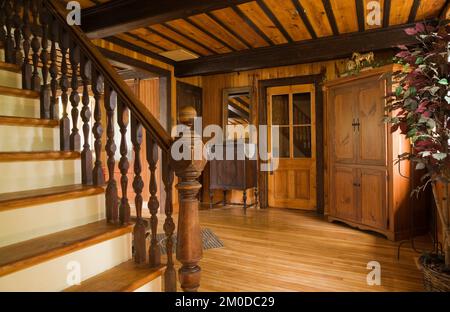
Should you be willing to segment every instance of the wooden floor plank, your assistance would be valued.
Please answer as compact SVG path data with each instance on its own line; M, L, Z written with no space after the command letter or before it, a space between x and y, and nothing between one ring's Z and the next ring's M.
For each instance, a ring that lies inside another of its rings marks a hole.
M87 186L79 184L71 185L47 188L42 189L25 191L6 193L0 194L0 212L8 210L47 203L62 201L83 197L97 195L105 192L103 187Z
M102 242L132 232L133 225L125 226L121 226L109 224L104 220L96 222L59 232L11 245L0 248L0 276L24 269L37 264Z
M413 251L408 243L401 248L400 260L396 260L398 243L391 242L379 235L358 230L339 224L330 223L314 213L282 209L272 209L262 210L248 209L246 216L238 206L223 209L200 210L200 225L209 228L225 243L223 248L205 250L201 261L202 275L200 291L250 291L254 292L271 291L423 291L422 275L413 260L420 254ZM378 261L381 266L381 286L368 286L366 279L369 272L366 265L371 261ZM416 245L420 250L432 247L427 239L416 241ZM164 222L164 217L160 216L160 222Z

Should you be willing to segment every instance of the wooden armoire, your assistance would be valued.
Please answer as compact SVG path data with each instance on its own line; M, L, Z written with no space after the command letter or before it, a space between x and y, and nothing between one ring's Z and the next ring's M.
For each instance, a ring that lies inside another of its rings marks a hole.
M426 195L418 199L410 196L412 190L420 176L418 172L411 169L409 162L395 162L399 155L409 150L409 142L399 131L391 133L389 126L384 123L386 96L393 87L391 76L394 64L363 72L355 76L340 78L324 83L324 89L326 93L328 164L328 209L327 216L329 221L339 221L361 229L374 231L382 234L391 240L405 239L413 233L424 232L427 228L426 213L428 205Z

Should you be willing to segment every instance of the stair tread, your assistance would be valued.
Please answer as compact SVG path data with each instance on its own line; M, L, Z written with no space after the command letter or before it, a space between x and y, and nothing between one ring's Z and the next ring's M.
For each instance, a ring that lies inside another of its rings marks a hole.
M131 292L145 285L163 274L166 266L162 265L155 268L150 268L148 264L138 265L135 264L133 259L132 259L113 268L84 281L80 285L76 285L66 289L65 291L70 292Z
M102 242L132 232L132 225L122 226L109 224L104 220L58 232L0 248L0 277L58 257Z
M60 126L59 125L59 120L45 119L26 117L4 116L0 116L0 125L13 125L22 126L43 127L51 127L51 128Z
M2 86L0 86L0 95L4 95L20 97L36 99L40 99L39 98L40 93L36 91L10 87Z
M0 194L0 212L13 209L53 202L95 195L104 193L104 187L88 186L80 184L75 184L73 185L68 185L34 190L6 193Z
M68 151L40 151L38 152L0 152L0 162L21 161L27 161L48 160L62 160L77 159L81 157L80 152Z
M7 63L0 61L0 70L4 70L17 73L21 73L21 69L19 65Z

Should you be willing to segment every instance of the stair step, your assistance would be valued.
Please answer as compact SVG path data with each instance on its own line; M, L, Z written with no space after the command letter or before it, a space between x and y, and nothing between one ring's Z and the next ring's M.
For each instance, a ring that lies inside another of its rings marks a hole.
M42 151L40 152L0 152L0 162L28 161L36 161L43 160L41 161L52 160L68 160L79 159L81 156L80 152L68 151Z
M80 284L66 289L67 292L132 292L154 281L156 282L154 286L158 292L160 290L161 280L154 280L162 276L166 266L161 266L154 268L149 268L148 264L140 265L136 265L133 260L129 260L105 272L84 281Z
M94 245L132 232L133 226L121 226L109 224L104 220L77 227L67 230L44 236L0 248L0 277L34 266L38 264Z
M12 117L0 116L0 132L2 135L2 140L0 140L0 152L23 152L59 150L60 132L58 126L59 122L55 120L32 118Z
M21 98L39 99L40 96L39 92L34 91L30 90L26 90L18 88L8 87L4 86L0 86L0 95L13 96Z
M38 118L20 117L4 116L0 116L0 125L13 125L17 126L34 127L47 127L51 128L58 127L59 125L59 120L43 119Z
M99 221L105 219L105 201L104 190L102 187L84 186L79 184L24 191L0 194L0 247L18 243L42 236Z
M21 73L21 69L19 65L7 63L0 61L0 71L3 70L12 72L17 73Z
M89 196L101 194L105 191L103 187L89 186L80 184L71 185L46 188L42 189L8 193L0 194L0 212L8 210L30 206L40 205L41 204L55 202Z

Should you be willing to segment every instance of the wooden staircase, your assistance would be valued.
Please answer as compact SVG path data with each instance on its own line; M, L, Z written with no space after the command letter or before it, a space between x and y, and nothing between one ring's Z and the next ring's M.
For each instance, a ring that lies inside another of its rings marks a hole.
M195 291L199 288L200 270L198 264L202 251L197 211L198 207L197 193L201 186L197 180L204 166L204 161L173 161L169 153L173 140L157 120L134 95L105 59L78 27L65 24L64 9L58 1L36 0L13 1L0 0L0 291L177 291L176 274L174 267L172 237L176 230L172 215L172 195L174 172L179 177L180 215L178 222L177 259L182 263L178 278L184 291ZM134 179L132 185L136 198L127 198L128 178L127 132L131 132L131 140L134 152ZM160 210L165 214L164 231L166 235L167 263L162 263L156 236L158 229L158 214ZM155 174L158 158L158 149L162 151L162 170L166 201L163 207L159 207ZM149 209L151 214L149 240L142 214L143 202L142 191L146 182L150 190ZM147 135L147 161L151 176L150 181L143 181L141 174L143 167L139 152L141 148L143 130ZM114 114L120 129L120 161L116 162L116 144L114 140ZM131 222L130 201L135 203L136 215L135 222ZM114 169L117 165L121 173L120 182L114 179ZM106 116L106 125L102 125L102 111ZM89 98L94 98L92 107Z

